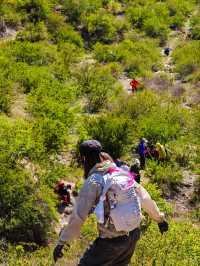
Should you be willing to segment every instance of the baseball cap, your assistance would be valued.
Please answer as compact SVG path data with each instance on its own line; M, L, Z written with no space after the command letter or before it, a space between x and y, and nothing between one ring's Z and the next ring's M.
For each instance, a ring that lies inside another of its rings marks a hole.
M92 139L93 140L88 140L83 142L82 144L81 142L79 149L81 156L86 156L92 154L90 153L95 154L93 153L99 154L102 150L102 146L100 142L96 140Z

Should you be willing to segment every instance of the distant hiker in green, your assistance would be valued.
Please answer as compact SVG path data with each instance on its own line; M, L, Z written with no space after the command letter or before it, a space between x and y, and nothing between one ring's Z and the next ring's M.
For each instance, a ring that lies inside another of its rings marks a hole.
M61 232L57 245L54 250L53 254L55 262L59 258L63 256L62 250L64 246L69 247L73 239L78 238L82 226L92 209L97 218L98 226L99 236L87 250L79 262L78 266L126 266L129 264L137 243L140 237L140 224L142 219L141 206L149 215L149 216L157 222L161 233L168 231L168 225L164 218L164 214L160 212L156 204L151 198L147 191L139 184L135 182L134 177L131 173L120 168L112 160L107 160L102 154L102 146L97 140L89 140L84 142L80 146L80 152L84 170L85 182L80 192L73 212L68 225Z

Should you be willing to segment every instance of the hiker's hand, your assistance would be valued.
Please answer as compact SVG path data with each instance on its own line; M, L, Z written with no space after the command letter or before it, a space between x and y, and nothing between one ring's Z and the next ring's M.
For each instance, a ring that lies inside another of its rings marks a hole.
M161 234L162 234L167 231L168 231L168 227L169 227L167 222L165 221L158 223L158 226Z
M54 250L53 253L54 260L56 263L57 259L62 258L63 254L62 250L64 246L65 245L57 245Z

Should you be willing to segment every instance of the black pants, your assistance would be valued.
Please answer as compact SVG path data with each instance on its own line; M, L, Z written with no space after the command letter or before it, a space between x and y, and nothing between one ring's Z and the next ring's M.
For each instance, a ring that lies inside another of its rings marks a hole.
M140 155L140 159L141 169L144 169L145 167L145 156L144 155Z
M110 239L97 238L92 245L88 248L78 264L78 266L128 266L129 263L134 252L136 245L137 242L140 237L140 231L138 228L126 235Z

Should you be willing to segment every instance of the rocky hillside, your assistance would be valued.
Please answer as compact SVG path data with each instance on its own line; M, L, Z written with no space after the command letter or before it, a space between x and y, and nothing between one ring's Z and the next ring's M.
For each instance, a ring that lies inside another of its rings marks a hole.
M161 165L154 158L149 158L145 169L142 173L142 183L158 203L159 207L165 212L170 225L170 231L162 237L155 223L146 218L142 227L142 236L130 265L150 265L154 266L167 265L196 266L200 265L200 247L199 243L200 231L200 169L200 29L200 12L198 1L176 0L118 0L1 0L0 6L0 174L0 265L48 266L52 264L52 250L58 237L58 231L70 217L59 213L59 200L54 191L55 183L61 179L74 184L77 189L81 187L82 173L77 151L77 144L88 138L95 138L102 142L104 148L114 159L121 158L130 164L138 157L137 146L140 138L145 137L153 146L159 141L169 151L167 161ZM74 242L70 249L56 265L75 266L89 243L96 235L95 217L91 216L86 222L82 230L80 239ZM132 78L140 82L137 91L133 92L130 85ZM164 54L165 48L169 48L169 55Z

